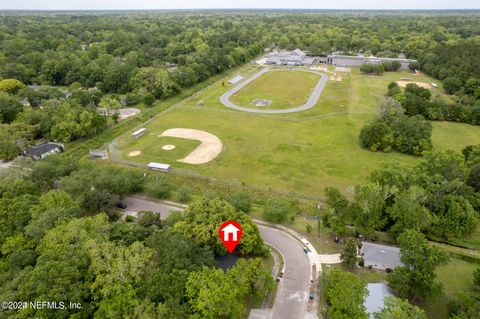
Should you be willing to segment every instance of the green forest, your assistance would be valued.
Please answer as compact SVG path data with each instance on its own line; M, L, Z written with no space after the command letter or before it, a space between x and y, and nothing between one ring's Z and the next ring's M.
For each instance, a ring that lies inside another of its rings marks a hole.
M333 53L385 57L405 56L419 61L409 66L442 81L441 98L413 84L403 88L392 82L379 102L377 119L362 128L358 145L371 151L396 152L425 157L417 166L391 165L378 168L364 184L355 186L350 199L335 188L326 188L322 224L335 234L344 237L361 235L376 241L381 233L401 246L403 266L388 274L388 283L399 291L401 299L388 299L384 310L375 318L397 318L391 313L406 313L405 317L427 318L423 311L403 300L419 305L440 295L442 290L434 271L449 261L445 253L430 245L428 239L478 250L478 238L467 242L477 234L480 205L480 145L471 145L461 152L432 150L432 121L449 121L480 125L480 15L463 13L306 13L246 11L242 12L126 13L0 13L0 160L10 161L36 142L54 140L65 144L82 142L120 124L116 110L128 105L146 110L197 85L247 63L274 48L305 50L309 55L322 56ZM250 213L256 209L267 222L288 223L298 216L305 203L289 199L257 197L228 188L220 197L214 185L193 197L188 179L174 182L163 175L62 155L35 162L25 158L0 174L0 300L63 300L83 305L78 309L60 309L53 313L46 309L7 310L0 314L8 318L246 318L253 299L262 301L275 287L271 274L262 267L262 258L270 254ZM329 318L368 318L362 305L367 283L350 273L333 270L327 273L325 291ZM122 217L117 206L122 197L136 193L177 200L189 204L183 214L173 213L163 220L151 211L140 212L137 218ZM241 222L245 237L236 250L241 259L228 272L218 268L213 257L227 254L216 233L218 225L229 218ZM472 278L476 290L457 295L448 310L453 319L475 319L479 312L480 271ZM368 76L396 71L399 66L393 64L361 69ZM98 113L98 108L105 109L108 116Z

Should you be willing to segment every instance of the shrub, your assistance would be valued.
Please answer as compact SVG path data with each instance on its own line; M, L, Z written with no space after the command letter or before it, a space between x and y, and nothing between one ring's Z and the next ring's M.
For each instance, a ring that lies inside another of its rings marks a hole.
M363 258L359 258L358 263L358 264L360 267L364 267L365 263L365 260Z
M313 228L311 225L307 224L305 228L307 233L310 234L312 232Z
M155 101L155 96L151 93L146 93L143 98L143 100L144 104L148 107L151 107Z
M446 93L451 94L453 94L457 92L462 86L462 81L459 79L455 77L447 77L443 82L443 87Z
M269 222L278 223L282 223L288 221L293 221L295 218L295 214L298 208L298 202L292 202L281 199L271 199L266 202L265 207L263 213L263 218Z
M192 191L190 187L184 185L179 188L177 192L177 200L183 203L187 203L191 199L191 195Z
M138 104L142 99L138 94L132 93L128 93L126 96L126 102L128 106L130 106Z
M0 81L0 91L3 91L10 94L16 94L21 90L25 88L25 85L20 81L16 79L5 79Z
M234 194L228 198L228 201L236 210L241 211L245 213L249 213L251 209L252 203L252 202L251 198L249 194L245 192L240 192Z
M162 174L156 174L148 178L145 187L145 192L150 196L157 198L165 198L169 196L172 190L172 186L167 176Z

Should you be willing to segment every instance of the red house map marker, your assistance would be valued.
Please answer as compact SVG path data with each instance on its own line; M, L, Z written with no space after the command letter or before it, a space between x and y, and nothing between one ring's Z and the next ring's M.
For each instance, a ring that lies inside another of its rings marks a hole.
M241 225L231 220L225 222L220 226L219 231L220 238L228 251L232 253L240 241L242 234L242 230Z

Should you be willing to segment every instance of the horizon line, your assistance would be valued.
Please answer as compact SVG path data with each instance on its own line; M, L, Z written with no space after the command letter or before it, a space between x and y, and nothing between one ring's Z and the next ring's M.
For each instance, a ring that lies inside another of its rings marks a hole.
M237 8L215 7L210 8L123 8L101 9L21 9L17 8L9 9L4 9L0 8L0 12L3 11L43 11L41 12L56 11L72 12L79 11L154 11L189 11L193 10L197 11L202 10L275 10L281 11L288 10L323 11L480 11L480 7L476 8L389 8L391 9L383 8L367 8L363 9L353 8L292 8L270 7L259 7L243 8L241 7Z

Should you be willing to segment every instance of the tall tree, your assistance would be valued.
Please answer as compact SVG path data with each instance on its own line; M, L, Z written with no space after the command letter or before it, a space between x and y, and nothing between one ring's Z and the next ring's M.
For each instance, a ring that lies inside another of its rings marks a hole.
M437 267L447 263L448 259L447 255L436 247L430 244L423 235L413 230L407 230L399 236L397 240L400 246L401 259L403 266L395 268L393 272L388 275L387 279L390 286L399 292L400 297L412 300L433 299L437 297L441 292L442 288L442 284L437 280L435 271Z
M184 212L183 219L174 225L175 231L192 240L200 246L209 246L217 254L225 254L226 250L218 235L218 231L221 224L228 220L233 220L241 225L243 231L242 238L236 249L242 254L265 254L266 251L257 226L247 214L235 210L228 202L218 199L203 199L190 204Z
M418 307L411 304L404 300L390 296L384 299L384 305L381 311L374 313L374 318L377 319L428 319L425 311Z
M354 238L348 238L345 245L344 249L341 255L340 256L341 261L350 268L353 269L356 265L358 261L357 252L357 246Z
M349 318L364 319L368 318L364 304L365 299L368 293L365 281L348 272L341 272L336 269L332 269L327 275L325 287L328 307L327 313L329 319L345 319Z

